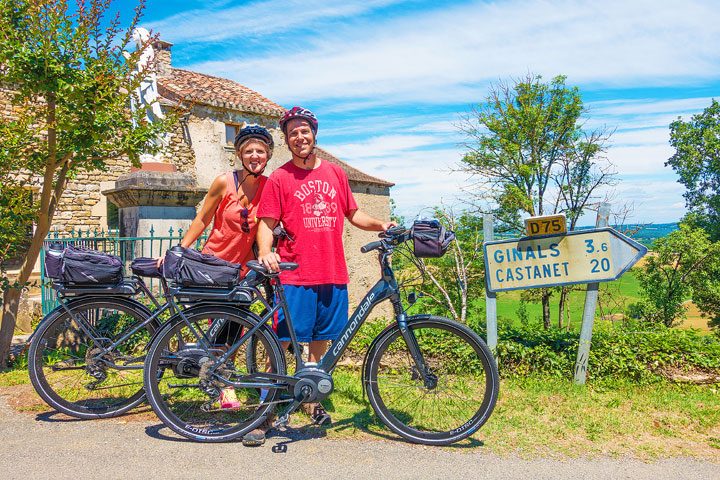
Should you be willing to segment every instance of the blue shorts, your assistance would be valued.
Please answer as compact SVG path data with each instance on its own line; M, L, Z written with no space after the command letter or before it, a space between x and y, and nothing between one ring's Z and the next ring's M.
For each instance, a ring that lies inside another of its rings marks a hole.
M286 299L298 342L308 342L316 340L334 340L339 337L348 320L348 296L347 285L327 284L306 286L298 285L283 285ZM273 326L280 340L285 341L291 341L284 313L281 308L275 314Z

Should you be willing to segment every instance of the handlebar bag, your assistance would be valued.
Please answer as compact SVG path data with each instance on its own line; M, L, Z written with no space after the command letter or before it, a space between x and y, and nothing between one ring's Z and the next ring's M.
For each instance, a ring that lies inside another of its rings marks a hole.
M63 250L61 258L61 270L59 279L69 284L78 285L114 285L120 283L123 279L123 266L120 257L97 251L80 248L69 245Z
M241 265L236 263L226 261L209 254L204 254L196 250L176 246L167 251L163 265L163 274L166 279L174 281L179 285L190 287L231 287L237 284L240 277Z
M162 274L157 265L157 259L146 257L136 257L131 263L130 267L134 275L155 278L162 278Z
M416 220L413 225L411 230L413 241L413 249L416 257L425 258L433 258L442 257L446 252L450 244L455 238L455 233L447 229L437 220Z

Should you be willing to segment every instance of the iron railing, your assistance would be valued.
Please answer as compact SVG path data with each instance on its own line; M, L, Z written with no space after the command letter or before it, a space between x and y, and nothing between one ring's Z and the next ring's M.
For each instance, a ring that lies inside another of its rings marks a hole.
M48 248L50 244L57 243L96 250L115 255L121 258L125 266L126 275L129 271L129 266L133 259L139 257L160 257L171 247L180 243L183 236L183 228L174 229L170 227L166 235L156 237L154 227L150 227L149 236L141 237L121 237L116 229L107 231L98 229L74 230L67 232L53 232L49 234L44 242L44 249ZM41 286L42 308L43 316L58 306L56 293L45 276L44 251L40 254L41 266ZM206 232L196 242L196 249L200 247L208 237ZM152 290L159 290L159 283L151 278L149 285Z

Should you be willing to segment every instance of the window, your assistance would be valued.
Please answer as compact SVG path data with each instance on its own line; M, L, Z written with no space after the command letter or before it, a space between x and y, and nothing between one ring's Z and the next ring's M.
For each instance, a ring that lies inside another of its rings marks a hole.
M107 216L107 222L108 230L112 230L119 229L119 209L115 204L108 200L106 200L107 204L106 210Z
M236 124L225 124L225 129L226 145L232 147L234 144L234 140L240 128L240 126Z

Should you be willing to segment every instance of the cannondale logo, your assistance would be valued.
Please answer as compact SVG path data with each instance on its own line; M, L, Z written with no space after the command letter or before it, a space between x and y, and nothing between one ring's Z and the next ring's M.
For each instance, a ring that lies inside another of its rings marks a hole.
M375 293L371 293L363 304L360 305L355 314L341 338L337 341L337 345L334 346L332 352L336 356L341 350L347 341L358 326L362 317L363 317L370 307L373 299L375 297Z

